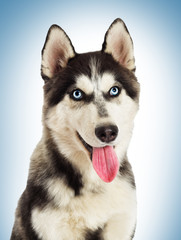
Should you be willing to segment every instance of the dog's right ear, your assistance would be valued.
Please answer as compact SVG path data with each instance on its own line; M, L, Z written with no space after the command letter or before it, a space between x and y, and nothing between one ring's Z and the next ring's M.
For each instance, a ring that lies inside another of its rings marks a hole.
M44 46L42 50L42 54L41 73L42 77L45 81L55 76L62 68L66 67L67 64L69 59L74 57L76 53L75 52L74 48L69 38L63 30L57 25L52 25L49 30L46 38Z

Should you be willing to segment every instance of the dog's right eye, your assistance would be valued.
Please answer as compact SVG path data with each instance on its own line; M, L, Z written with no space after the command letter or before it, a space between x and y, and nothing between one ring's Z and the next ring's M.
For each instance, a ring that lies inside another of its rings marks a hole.
M82 100L84 93L79 89L77 89L73 91L71 95L71 98L74 100L78 101Z

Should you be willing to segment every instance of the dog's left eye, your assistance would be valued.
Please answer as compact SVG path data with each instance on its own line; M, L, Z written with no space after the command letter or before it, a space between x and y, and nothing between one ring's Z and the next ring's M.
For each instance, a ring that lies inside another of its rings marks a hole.
M117 87L115 86L111 88L109 92L110 96L115 97L113 96L118 96L120 92L120 89Z
M79 89L77 89L73 91L71 96L72 96L73 99L79 101L77 100L81 100L83 97L83 92Z

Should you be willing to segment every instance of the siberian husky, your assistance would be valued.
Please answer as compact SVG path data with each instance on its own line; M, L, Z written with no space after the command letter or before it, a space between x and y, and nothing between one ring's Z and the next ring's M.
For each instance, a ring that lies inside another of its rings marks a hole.
M41 74L44 81L43 135L31 158L29 174L26 188L20 199L16 212L16 217L12 233L11 240L128 240L133 239L136 223L136 196L134 176L127 158L127 150L132 133L134 118L138 110L139 90L139 84L135 76L135 63L132 40L125 24L121 19L116 19L111 25L105 35L101 51L79 54L75 50L67 34L58 25L52 25L48 32L42 52Z

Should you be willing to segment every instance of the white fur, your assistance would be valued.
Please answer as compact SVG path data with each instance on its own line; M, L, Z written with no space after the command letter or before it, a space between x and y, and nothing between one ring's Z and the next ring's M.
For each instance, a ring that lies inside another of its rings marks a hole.
M138 108L137 103L128 96L123 88L120 96L110 102L103 100L109 116L102 118L98 115L97 109L95 103L89 103L86 106L79 102L73 101L67 94L59 104L50 109L46 119L46 123L53 132L53 136L58 146L62 146L60 150L71 162L76 170L76 167L81 173L84 186L80 196L74 197L73 191L65 185L64 179L53 179L46 182L46 187L50 196L54 202L54 206L48 206L43 210L38 208L34 209L32 215L32 222L34 228L44 240L58 240L62 239L77 240L84 240L84 230L89 229L95 230L99 227L105 227L104 236L104 240L126 240L130 239L130 232L133 231L136 220L136 196L135 191L125 179L118 175L111 183L104 183L98 176L93 168L89 154L77 136L76 131L81 135L86 142L92 146L99 147L104 145L96 138L94 130L97 125L105 123L112 123L118 126L119 132L117 139L111 144L115 146L115 150L121 164L129 143L132 131L134 118ZM98 76L98 83L87 77L82 75L78 77L76 87L88 94L95 92L95 95L103 99L102 92L106 93L117 84L113 75L109 73L105 73L102 77ZM45 226L46 221L47 227Z
M47 240L85 240L85 235L87 231L95 231L101 228L101 233L104 240L130 240L133 231L136 223L136 192L130 181L131 179L131 169L127 168L123 166L123 170L119 172L112 182L106 183L99 177L94 169L90 158L91 153L86 149L79 136L88 144L93 147L104 147L108 144L103 142L96 136L95 131L96 127L111 124L117 126L118 132L116 139L109 144L113 146L119 161L120 166L126 163L125 156L132 133L134 117L138 109L138 102L129 97L120 82L116 81L116 77L110 72L104 72L104 74L99 74L101 65L95 54L91 59L88 66L91 71L91 78L82 74L78 76L74 76L76 84L71 89L81 89L85 94L94 96L92 102L76 101L66 92L64 97L57 105L47 108L46 98L49 94L48 90L50 86L55 87L53 82L49 85L48 81L54 81L53 77L67 65L69 59L75 57L74 49L69 39L65 33L60 27L53 25L50 29L43 49L42 60L42 76L46 80L45 87L45 101L43 121L44 127L43 136L32 157L31 162L28 184L25 192L20 201L20 205L17 214L16 226L13 235L17 240L17 236L28 238L29 230L31 232L30 225L28 231L21 222L25 220L22 215L22 207L27 203L26 215L31 217L31 223L33 228L40 239ZM134 68L134 61L132 41L121 20L117 20L112 24L107 33L103 51L112 54L113 58L121 64L131 70ZM81 176L78 180L82 181L78 195L67 183L68 179L63 175L58 177L50 175L54 172L53 158L57 155L57 150L71 164L72 169ZM31 204L27 198L28 195L34 186L43 190L43 194L46 198L46 205L38 205L34 200ZM119 96L110 98L105 98L105 93L108 97L111 88L116 86L121 89ZM50 150L54 143L56 147L55 153ZM31 212L28 210L32 206Z
M105 240L115 239L116 240L126 240L134 227L136 219L136 199L135 192L128 183L117 178L113 182L108 184L102 182L101 186L102 190L101 194L96 194L92 192L88 192L85 194L72 198L72 194L68 191L62 192L62 188L65 189L64 183L58 180L51 183L51 187L55 190L51 192L51 196L55 196L54 200L57 207L49 206L44 210L37 208L34 209L32 215L32 221L34 229L39 233L39 237L43 237L43 239L48 240L52 239L53 240L67 239L72 240L83 240L84 232L87 228L94 230L98 227L103 226L107 223L105 232L104 234ZM67 199L67 204L63 201L61 204L61 191L63 196ZM59 198L57 198L57 192L59 192Z
M95 104L91 103L87 105L74 101L67 95L65 96L64 100L54 107L50 109L48 117L46 119L46 123L53 131L57 140L58 145L61 146L61 151L70 159L77 154L77 148L84 152L86 156L88 163L89 161L89 156L87 152L80 142L76 134L76 130L80 134L83 139L90 145L94 147L101 147L106 146L95 136L95 130L96 126L102 124L106 123L110 123L114 124L118 127L119 131L118 136L114 142L112 143L115 147L118 156L122 159L128 147L132 132L134 118L138 109L138 104L127 95L124 89L122 89L120 96L114 100L110 101L105 101L102 95L103 92L106 93L110 90L110 88L116 85L119 85L115 80L114 76L109 73L105 73L101 78L99 75L99 81L95 86L95 82L91 80L86 76L79 76L78 81L76 86L87 94L91 94L94 91L97 98L99 102L103 101L109 116L104 118L100 118ZM67 135L72 137L70 139L67 138ZM74 141L74 145L70 144Z

